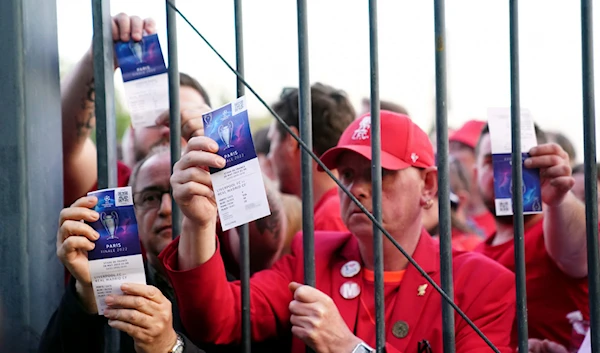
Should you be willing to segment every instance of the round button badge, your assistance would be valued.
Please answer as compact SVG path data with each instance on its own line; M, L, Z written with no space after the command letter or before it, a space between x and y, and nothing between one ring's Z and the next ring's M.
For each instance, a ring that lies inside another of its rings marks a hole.
M350 300L356 298L361 292L360 286L355 282L353 281L346 281L340 288L340 293L343 298Z
M346 278L350 278L355 276L359 273L361 269L361 265L357 261L353 260L344 264L341 269L341 275Z

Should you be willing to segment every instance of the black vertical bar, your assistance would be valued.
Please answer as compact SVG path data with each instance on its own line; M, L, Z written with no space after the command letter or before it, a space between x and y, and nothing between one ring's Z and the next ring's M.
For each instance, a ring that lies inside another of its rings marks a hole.
M242 288L241 296L242 314L242 352L248 353L251 352L251 327L250 304L250 261L249 238L249 232L248 223L238 227L240 242L240 277ZM243 35L243 16L241 0L234 0L235 39L236 55L236 69L243 78L244 72L244 58ZM245 86L241 80L237 77L237 98L242 97L245 93Z
M377 0L369 0L369 26L370 48L370 95L372 164L371 163L372 187L372 213L375 219L381 223L382 219L382 211L381 207L382 195L381 142L379 83L378 54L378 43ZM381 230L375 225L373 225L373 239L375 286L376 328L376 351L381 353L385 351L385 316L383 282L383 240Z
M593 33L592 0L581 0L582 44L582 67L583 101L584 135L584 155L585 189L586 223L588 268L590 318L591 328L590 328L592 352L600 352L600 302L600 285L598 243L597 169L596 162L595 105L593 42Z
M307 25L307 6L305 0L297 0L298 40L299 66L299 114L300 136L305 143L312 148L312 125L311 102L311 94L309 76L308 36ZM312 160L309 154L303 150L301 157L302 189L303 238L304 254L304 270L305 284L315 286L314 249L314 224L313 215L314 209L312 171Z
M312 149L312 125L311 102L311 93L309 75L308 37L307 22L307 5L305 0L297 0L298 43L299 75L299 114L300 138ZM305 284L312 286L316 285L314 245L314 222L313 215L314 209L312 171L312 160L308 152L303 149L301 154L302 194L302 210L303 220L302 224L303 234L304 270L304 276ZM307 345L306 352L313 352Z
M106 0L92 0L93 32L93 51L95 98L96 132L96 137L98 172L98 189L117 187L117 150L116 127L114 96L114 83L113 78L114 72L112 28L110 9L110 2ZM105 326L105 352L118 352L120 344L120 335L118 330Z
M179 96L180 82L178 66L178 53L177 38L176 13L172 7L168 5L168 0L166 1L167 24L168 61L169 63L168 72L169 87L170 133L170 140L171 172L172 174L174 164L180 159L181 153L181 127L180 104ZM175 238L181 233L181 211L172 196L172 237ZM175 4L175 0L170 0Z
M521 141L520 112L519 54L518 29L518 0L510 0L509 8L510 28L510 53L511 87L511 118L512 158L512 181L514 237L516 285L516 298L518 330L518 347L520 352L524 352L528 351L528 327L526 295L526 283L525 260L524 237L523 202L522 185L522 164Z
M95 98L96 130L96 137L98 168L98 188L117 187L117 175L116 166L117 146L114 95L114 83L113 78L114 72L113 45L110 9L110 1L92 0L93 28L93 51Z
M441 270L441 286L450 298L454 298L453 289L452 262L452 246L450 212L450 202L448 154L447 110L446 103L447 96L446 75L446 45L445 22L445 0L434 0L436 73L436 113L437 147L438 189L439 212L440 262ZM443 346L445 353L455 353L454 319L454 310L448 302L442 299Z

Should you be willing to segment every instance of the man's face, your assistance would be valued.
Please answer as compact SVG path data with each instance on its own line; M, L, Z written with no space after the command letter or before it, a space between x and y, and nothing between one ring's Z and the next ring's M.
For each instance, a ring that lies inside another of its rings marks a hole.
M171 206L171 198L169 194L170 180L170 154L166 151L153 156L144 163L138 172L134 192L136 215L138 221L139 237L149 257L156 257L170 242L172 238L172 234L171 225L172 221Z
M459 142L453 141L449 141L449 154L453 157L460 162L460 163L471 176L476 163L476 158L474 149Z
M484 134L481 138L477 158L476 165L477 187L484 203L491 213L495 215L495 205L494 201L495 197L494 190L494 178L490 134Z
M272 122L268 132L268 138L270 142L270 149L267 157L270 163L270 166L279 184L280 191L283 193L296 195L300 196L301 192L299 162L294 151L290 151L290 147L287 139L282 140L281 134L277 126L277 122Z
M392 234L400 232L415 221L421 221L421 199L424 182L420 171L415 168L408 168L398 171L382 170L382 221L384 228ZM372 204L371 162L366 158L356 153L348 151L340 155L337 166L340 180L361 203L371 212ZM345 193L340 190L341 215L342 219L350 231L360 239L367 239L372 236L372 222L360 210Z
M453 141L449 141L449 152L450 156L458 160L463 167L466 172L470 182L471 188L471 192L477 192L477 182L475 179L475 175L474 170L476 166L476 158L474 149L459 142Z
M170 132L168 127L162 126L152 126L138 129L133 129L133 146L136 161L139 161L145 157L153 147L161 145L168 145L170 138ZM185 109L187 107L192 107L206 104L199 92L192 88L187 86L180 86L180 103L181 109ZM182 147L188 142L182 139Z

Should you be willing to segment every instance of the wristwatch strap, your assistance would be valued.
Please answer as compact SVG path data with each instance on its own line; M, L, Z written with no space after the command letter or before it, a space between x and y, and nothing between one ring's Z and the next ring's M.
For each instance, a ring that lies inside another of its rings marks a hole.
M353 349L352 353L372 353L376 351L365 343L363 342L361 342Z
M173 347L168 353L182 353L184 349L185 343L185 342L182 337L178 334L177 335L177 340L174 346Z

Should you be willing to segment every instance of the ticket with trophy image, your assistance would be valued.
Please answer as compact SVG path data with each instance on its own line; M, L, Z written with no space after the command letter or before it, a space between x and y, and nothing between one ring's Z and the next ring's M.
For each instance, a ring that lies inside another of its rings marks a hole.
M205 135L217 142L219 149L217 153L227 161L223 169L210 169L212 183L216 199L221 225L224 231L269 215L270 211L265 190L262 174L252 139L245 97L241 97L234 101L203 115L203 119Z
M157 117L169 108L168 75L157 34L146 36L140 41L118 42L114 45L117 60L119 64L123 78L126 100L130 112L132 125L135 128L153 126Z
M513 216L512 191L512 160L511 113L509 108L488 108L488 121L492 150L492 158L494 178L495 206L496 216ZM534 214L542 212L541 184L539 170L527 168L523 165L522 169L523 209L523 214ZM533 119L528 110L522 109L520 113L522 165L529 155L528 151L537 144Z
M98 202L94 209L100 216L98 220L89 224L101 235L95 243L95 247L88 255L92 283L99 315L103 315L106 305L104 299L108 294L122 294L120 288L123 283L133 283L146 284L146 279L133 202L131 186L122 188L104 189L88 193L88 195L97 197Z

